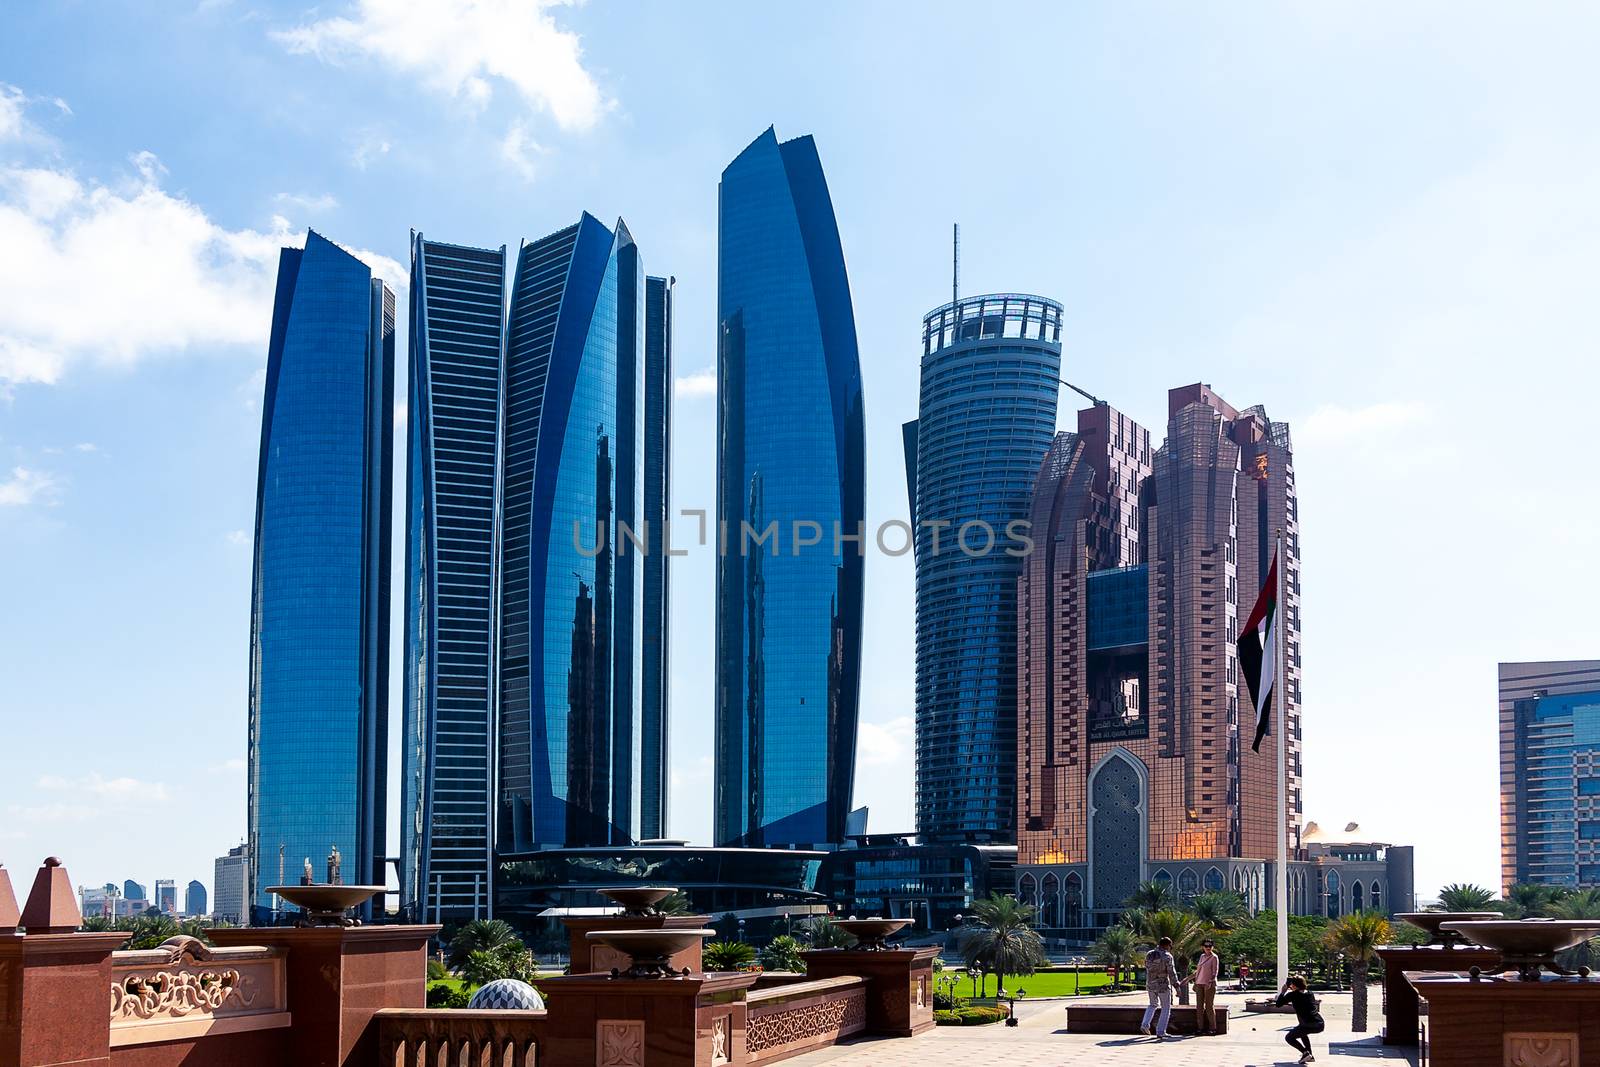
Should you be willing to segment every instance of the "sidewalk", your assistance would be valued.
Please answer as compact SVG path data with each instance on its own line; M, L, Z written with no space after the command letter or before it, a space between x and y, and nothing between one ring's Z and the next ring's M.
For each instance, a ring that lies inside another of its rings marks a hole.
M1298 1055L1283 1041L1283 1033L1294 1023L1292 1015L1242 1015L1245 994L1221 992L1216 1001L1232 1010L1229 1035L1209 1038L1176 1037L1162 1043L1140 1035L1066 1034L1065 1009L1073 998L1017 1004L1018 1026L942 1027L913 1039L862 1041L815 1052L786 1061L795 1066L866 1067L981 1062L1000 1062L1006 1067L1059 1067L1068 1061L1099 1065L1179 1065L1183 1067L1263 1067L1298 1064ZM1328 1030L1312 1039L1318 1064L1348 1062L1348 1058L1395 1063L1416 1063L1415 1054L1381 1045L1381 987L1374 985L1369 991L1368 1033L1350 1033L1351 994L1319 993ZM1084 1004L1145 1004L1143 993L1077 998Z

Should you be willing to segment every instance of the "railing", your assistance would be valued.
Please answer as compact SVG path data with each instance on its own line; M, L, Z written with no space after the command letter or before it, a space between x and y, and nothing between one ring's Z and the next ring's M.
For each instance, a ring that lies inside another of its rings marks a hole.
M834 1044L843 1038L863 1030L866 1024L866 982L863 978L846 976L785 984L751 991L746 998L748 1011L745 1038L746 1063L765 1063Z
M380 1067L418 1067L447 1064L451 1067L533 1067L538 1061L539 1034L548 1020L545 1010L380 1009L376 1014Z
M212 948L192 937L178 936L153 949L113 952L109 1006L110 1046L114 1048L290 1026L283 955L267 947Z

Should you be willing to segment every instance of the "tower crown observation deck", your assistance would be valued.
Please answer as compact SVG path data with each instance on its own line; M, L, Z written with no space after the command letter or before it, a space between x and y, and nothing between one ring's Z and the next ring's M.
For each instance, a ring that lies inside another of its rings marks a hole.
M1061 364L1062 304L1037 295L1001 293L958 298L929 312L924 319L918 420L905 426L908 489L916 532L917 624L917 825L924 838L1012 840L1015 824L1016 742L1016 583L1022 560L1005 552L1008 524L1027 519L1034 478L1054 435Z

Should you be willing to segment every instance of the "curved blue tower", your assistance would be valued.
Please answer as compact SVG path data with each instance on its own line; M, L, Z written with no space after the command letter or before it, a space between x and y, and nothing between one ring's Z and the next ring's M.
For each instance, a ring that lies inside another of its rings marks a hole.
M390 554L395 300L392 292L358 259L311 231L304 248L281 251L263 406L253 565L248 756L249 908L257 917L274 905L264 887L297 878L307 857L319 871L331 844L344 856L346 881L383 885L387 767Z
M843 841L850 807L858 710L864 558L858 535L863 533L863 421L860 367L846 267L827 183L811 136L780 143L770 127L724 169L719 190L718 519L728 538L718 564L714 831L717 845L816 845ZM747 526L760 537L775 523L778 542L749 543L742 533ZM818 544L800 544L820 529Z

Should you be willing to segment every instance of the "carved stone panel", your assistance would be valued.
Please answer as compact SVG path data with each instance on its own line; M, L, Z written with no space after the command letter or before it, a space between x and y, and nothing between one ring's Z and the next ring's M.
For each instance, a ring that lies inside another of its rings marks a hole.
M604 944L593 944L590 949L590 972L606 973L615 970L626 971L634 965L630 955Z
M720 1067L729 1063L731 1058L730 1051L732 1024L732 1015L719 1015L713 1019L711 1042L711 1067Z
M596 1067L644 1067L644 1022L637 1020L599 1020L596 1025Z
M1579 1067L1579 1034L1572 1032L1507 1032L1504 1036L1504 1067Z

